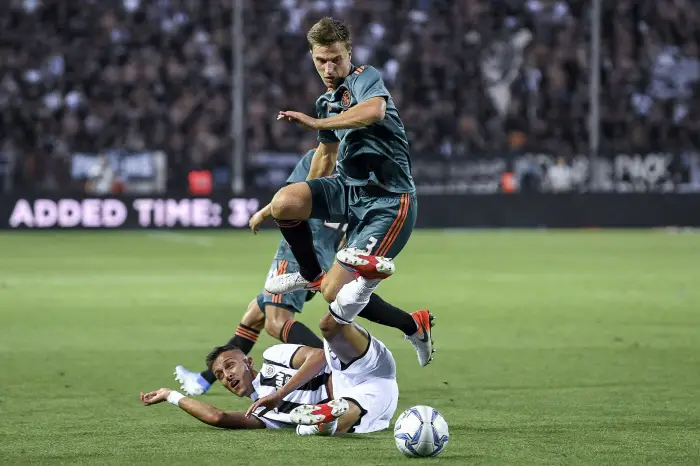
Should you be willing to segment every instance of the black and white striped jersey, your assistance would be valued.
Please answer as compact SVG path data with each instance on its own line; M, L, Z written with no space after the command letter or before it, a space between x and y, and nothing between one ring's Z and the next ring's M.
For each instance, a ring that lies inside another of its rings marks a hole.
M284 385L297 373L297 369L292 368L292 361L296 353L302 345L288 344L279 344L266 349L263 354L263 363L257 376L252 383L256 392L251 395L253 401L271 394L277 391ZM283 401L277 409L269 411L263 416L258 415L262 410L262 408L253 413L264 422L268 428L277 428L293 425L288 414L295 408L303 404L315 404L325 402L331 398L330 387L330 370L327 366L314 378L284 398Z

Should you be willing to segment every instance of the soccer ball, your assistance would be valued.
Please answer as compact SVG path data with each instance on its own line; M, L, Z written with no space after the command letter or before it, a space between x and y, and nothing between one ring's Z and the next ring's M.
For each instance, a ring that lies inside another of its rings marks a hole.
M435 408L419 405L406 410L397 418L394 428L394 437L397 448L406 455L412 457L423 457L436 456L443 451L449 440L448 426L443 416Z

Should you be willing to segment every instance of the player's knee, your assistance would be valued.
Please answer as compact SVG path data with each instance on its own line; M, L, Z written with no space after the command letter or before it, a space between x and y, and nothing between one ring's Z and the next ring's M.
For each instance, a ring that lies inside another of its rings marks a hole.
M332 303L336 298L341 289L348 283L352 282L355 278L354 273L345 269L337 263L334 263L330 269L326 277L321 284L321 291L325 299L328 303Z
M296 183L280 189L274 196L271 202L271 211L272 217L278 220L303 220L308 219L311 213L311 193L306 183Z
M321 284L320 290L326 302L331 303L335 300L339 290L341 286L331 281L326 279Z
M278 219L288 219L287 217L289 216L293 201L290 197L285 190L287 188L283 188L274 195L270 205L271 205L271 214L273 218Z
M352 427L356 425L362 415L362 411L352 400L348 400L349 406L349 410L338 419L338 423L335 435L341 435L347 433Z
M284 326L284 322L276 320L272 320L268 319L265 323L265 331L272 337L279 341L282 330Z
M257 299L250 302L248 308L241 321L242 324L252 328L259 331L264 327L266 319L264 314L258 305Z
M279 340L284 326L289 320L293 319L293 314L288 310L268 305L265 323L265 329L268 334L274 338Z
M324 339L329 340L337 334L340 325L333 317L330 313L326 313L323 317L320 322L319 327Z

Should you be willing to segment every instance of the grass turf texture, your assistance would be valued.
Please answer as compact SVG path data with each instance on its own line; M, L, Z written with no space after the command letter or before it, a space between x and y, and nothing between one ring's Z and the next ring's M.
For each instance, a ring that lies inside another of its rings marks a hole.
M388 345L397 359L401 395L398 413L415 404L427 404L440 410L449 422L451 441L439 458L410 461L458 464L699 464L700 452L700 236L648 232L421 232L416 233L397 263L397 274L379 287L384 298L411 311L428 305L436 316L436 361L425 369L418 366L413 348L395 331L368 324L369 330ZM0 463L127 464L398 464L407 461L396 449L390 431L344 439L297 437L293 431L223 431L204 425L169 404L141 407L137 393L162 387L178 388L171 374L176 363L199 369L208 350L229 339L249 301L259 292L279 236L271 231L256 237L246 233L63 233L0 234ZM244 409L249 405L218 386L202 399L224 409ZM300 318L314 329L326 306L316 297ZM252 354L255 360L274 340L264 335Z

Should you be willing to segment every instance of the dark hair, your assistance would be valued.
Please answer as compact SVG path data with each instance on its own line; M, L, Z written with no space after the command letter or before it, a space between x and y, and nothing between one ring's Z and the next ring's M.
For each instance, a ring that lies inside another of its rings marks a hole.
M216 347L206 356L205 363L208 369L211 371L213 362L224 352L231 351L242 351L237 345L233 344L229 344L217 347Z
M341 21L333 19L329 17L324 17L313 25L307 33L307 40L311 50L315 46L329 46L337 42L341 42L346 46L347 50L351 50L351 36L349 28L346 24Z

